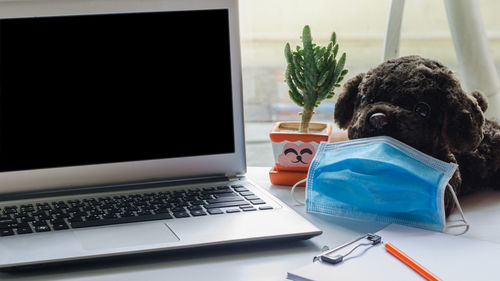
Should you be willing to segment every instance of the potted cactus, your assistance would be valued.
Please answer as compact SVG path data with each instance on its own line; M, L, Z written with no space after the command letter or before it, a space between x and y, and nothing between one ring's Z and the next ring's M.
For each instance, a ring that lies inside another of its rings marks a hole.
M310 123L311 119L314 113L314 108L318 106L322 101L333 97L335 88L339 87L348 70L344 68L347 54L343 53L337 61L339 46L336 42L336 36L335 31L331 36L329 44L325 47L319 46L312 42L310 27L306 25L303 30L301 39L303 46L297 46L295 50L291 50L289 42L285 47L285 55L287 66L285 74L286 82L289 88L289 96L294 103L303 108L300 122L278 122L274 125L270 135L273 146L275 164L270 173L272 184L291 185L305 177L310 163L320 142L328 140L332 130L331 124L323 123Z

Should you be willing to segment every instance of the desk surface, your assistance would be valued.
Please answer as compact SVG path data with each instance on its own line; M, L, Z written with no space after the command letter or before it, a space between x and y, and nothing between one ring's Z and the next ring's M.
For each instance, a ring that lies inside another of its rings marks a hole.
M305 241L301 241L235 248L225 248L210 252L205 251L197 254L164 255L139 259L134 258L117 261L94 263L54 269L39 270L22 273L0 273L1 280L117 280L123 281L134 280L278 280L285 280L287 271L308 264L324 245L332 247L347 242L360 235L369 232L375 232L381 229L386 225L346 220L327 216L305 213L305 206L295 206L291 199L289 187L271 185L268 176L269 168L253 167L248 169L248 178L265 188L325 232L321 235ZM500 243L500 192L488 191L465 197L460 199L465 214L471 225L470 231L464 235L468 237ZM297 198L304 198L304 188L297 188Z

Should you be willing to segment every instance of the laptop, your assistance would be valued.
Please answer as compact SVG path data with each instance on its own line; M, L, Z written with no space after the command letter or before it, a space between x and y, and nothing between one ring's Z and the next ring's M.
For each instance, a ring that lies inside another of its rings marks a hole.
M60 1L41 0L0 2L0 270L95 259L261 241L310 238L322 232L265 190L245 178L246 164L245 157L237 1L229 0L141 0L90 0Z

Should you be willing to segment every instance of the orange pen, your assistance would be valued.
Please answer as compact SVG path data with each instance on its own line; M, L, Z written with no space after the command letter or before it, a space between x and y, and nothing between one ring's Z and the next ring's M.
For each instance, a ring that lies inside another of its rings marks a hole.
M415 271L427 280L432 281L441 281L441 279L432 273L414 260L400 250L390 243L385 243L385 247L387 251L404 263Z

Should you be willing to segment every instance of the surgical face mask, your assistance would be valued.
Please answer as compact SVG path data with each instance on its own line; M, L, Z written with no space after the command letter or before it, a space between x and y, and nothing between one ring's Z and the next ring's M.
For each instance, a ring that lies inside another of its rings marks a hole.
M466 227L464 232L469 229L460 206L455 194L448 182L458 166L453 163L447 163L434 158L390 137L381 136L336 143L321 143L309 169L306 188L306 208L308 212L318 213L363 220L371 220L386 223L395 223L412 226L435 231L444 231L451 227ZM449 188L463 219L461 224L446 225L444 198L445 188Z

